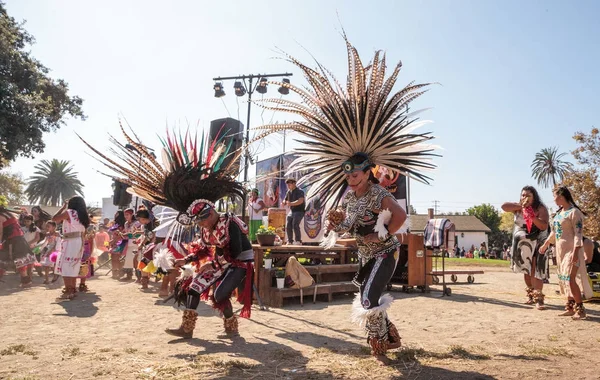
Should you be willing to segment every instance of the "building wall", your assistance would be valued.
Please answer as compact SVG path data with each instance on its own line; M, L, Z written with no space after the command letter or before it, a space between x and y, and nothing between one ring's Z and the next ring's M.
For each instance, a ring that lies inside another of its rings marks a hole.
M488 235L484 232L466 232L456 231L456 235L458 239L458 246L461 250L464 247L467 252L473 244L476 248L480 246L482 242L485 242L487 247L489 248L488 241ZM464 237L461 235L464 234Z
M112 221L114 218L115 213L119 210L119 207L113 205L113 197L108 197L110 198L102 198L102 215L101 220L105 219L103 218L108 218ZM124 209L130 207L132 208L135 207L135 203L136 197L132 197L132 201L130 205L127 207L122 208ZM141 200L140 203L138 204L141 204Z

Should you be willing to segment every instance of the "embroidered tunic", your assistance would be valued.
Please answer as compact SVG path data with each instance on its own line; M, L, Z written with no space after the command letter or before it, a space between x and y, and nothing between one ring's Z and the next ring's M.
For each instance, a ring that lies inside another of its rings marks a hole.
M390 235L384 242L365 242L364 237L375 232L374 229L376 225L383 199L387 197L394 197L386 189L378 185L371 185L366 194L358 198L353 190L347 193L342 203L342 207L346 213L346 218L340 225L335 228L335 232L345 232L349 231L356 239L358 247L358 252L363 262L372 258L397 251L400 245L399 241L395 235Z
M553 225L553 231L549 238L551 243L555 244L558 266L558 275L560 288L562 294L572 297L569 283L571 278L570 275L574 267L578 268L576 276L576 281L586 299L592 298L592 291L587 278L583 247L583 215L581 211L574 207L569 208L571 209L559 211L554 218Z

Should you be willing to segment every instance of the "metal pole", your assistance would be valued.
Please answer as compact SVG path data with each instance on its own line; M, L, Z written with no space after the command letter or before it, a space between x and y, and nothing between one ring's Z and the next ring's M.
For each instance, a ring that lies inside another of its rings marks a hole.
M249 141L249 137L251 110L251 102L253 90L252 83L253 77L251 76L249 77L248 96L248 106L247 119L246 130L245 143L246 149L248 146ZM244 167L244 178L243 176L244 185L247 185L248 179L249 150L247 148L245 154ZM247 200L245 195L242 201L242 219L244 219L246 215Z

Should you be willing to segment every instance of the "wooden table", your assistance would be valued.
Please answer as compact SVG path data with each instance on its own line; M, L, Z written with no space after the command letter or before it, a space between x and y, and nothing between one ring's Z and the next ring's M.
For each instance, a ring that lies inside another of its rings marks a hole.
M296 245L272 246L267 246L253 245L255 270L254 281L256 287L262 300L265 304L270 305L271 271L263 267L264 251L269 250L272 258L288 258L292 256L314 259L332 258L339 265L350 264L357 256L356 247L350 246L338 246L328 249L318 246Z

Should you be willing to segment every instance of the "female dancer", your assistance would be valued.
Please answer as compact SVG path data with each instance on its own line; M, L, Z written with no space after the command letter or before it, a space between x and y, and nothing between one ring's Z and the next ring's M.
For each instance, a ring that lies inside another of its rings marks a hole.
M558 275L561 294L568 296L564 312L559 315L563 316L570 316L574 319L586 319L586 312L582 300L582 289L585 297L589 299L593 294L587 278L583 246L583 218L585 214L580 210L567 187L562 186L554 189L554 200L559 209L554 217L552 233L540 248L540 253L544 253L551 243L555 245L558 265Z
M511 267L515 273L523 273L526 286L527 297L525 304L534 305L539 310L545 310L543 287L543 281L548 277L549 263L545 255L540 255L539 248L548 236L549 220L549 214L547 208L542 202L536 189L531 186L524 186L521 192L520 203L507 202L502 205L503 211L514 213L514 229L511 253Z
M365 264L356 279L360 286L353 313L356 321L367 328L368 340L373 354L384 363L386 349L400 346L400 338L393 324L388 320L386 310L390 305L392 298L381 294L393 272L397 261L399 244L395 234L406 218L404 211L384 188L378 186L371 169L378 165L389 173L399 173L427 183L430 178L420 173L423 169L431 169L435 167L429 160L435 147L423 143L433 138L429 133L414 133L415 129L427 122L417 122L414 114L408 114L408 104L422 94L427 84L411 84L395 93L391 93L402 64L396 65L392 74L386 77L386 57L378 50L366 68L357 51L343 34L347 49L348 83L344 85L331 76L329 71L320 64L316 70L292 57L287 58L302 71L312 89L306 89L285 83L280 84L301 97L302 103L268 101L266 109L291 112L302 117L302 121L263 126L267 133L290 129L302 135L306 144L295 152L299 156L288 169L289 175L302 170L311 169L311 175L303 176L298 182L298 186L308 182L312 184L307 195L307 204L318 195L326 206L332 206L328 215L329 228L335 231L349 231L356 237L362 260ZM342 212L333 210L349 186L350 190L345 199Z
M363 153L358 153L349 158L342 168L350 190L346 195L342 203L342 214L345 218L337 225L334 218L329 219L328 229L340 233L350 232L357 241L359 255L363 264L354 281L359 288L359 292L353 304L353 320L366 328L368 336L367 340L374 355L382 360L387 350L400 347L400 337L395 326L388 318L386 311L393 301L392 297L383 293L395 270L399 257L400 244L397 237L389 232L398 231L407 219L407 215L389 192L379 185L371 170L374 166ZM389 220L386 224L383 236L375 229L383 209L391 213Z
M78 195L70 199L57 211L52 220L57 223L62 222L62 229L63 233L62 242L62 248L55 267L56 274L62 275L65 287L61 296L57 297L57 301L72 300L76 294L76 279L79 274L84 245L84 237L87 227L91 224L84 199Z
M123 211L120 210L115 213L113 226L109 228L109 232L111 237L110 248L112 279L119 279L121 276L121 272L122 264L120 259L127 243L127 242L123 240L121 234L125 228L126 219Z
M7 268L14 264L16 270L20 275L20 287L27 287L31 286L32 280L28 272L36 261L29 245L25 239L23 232L19 224L19 218L13 211L9 210L3 206L0 206L0 280Z

